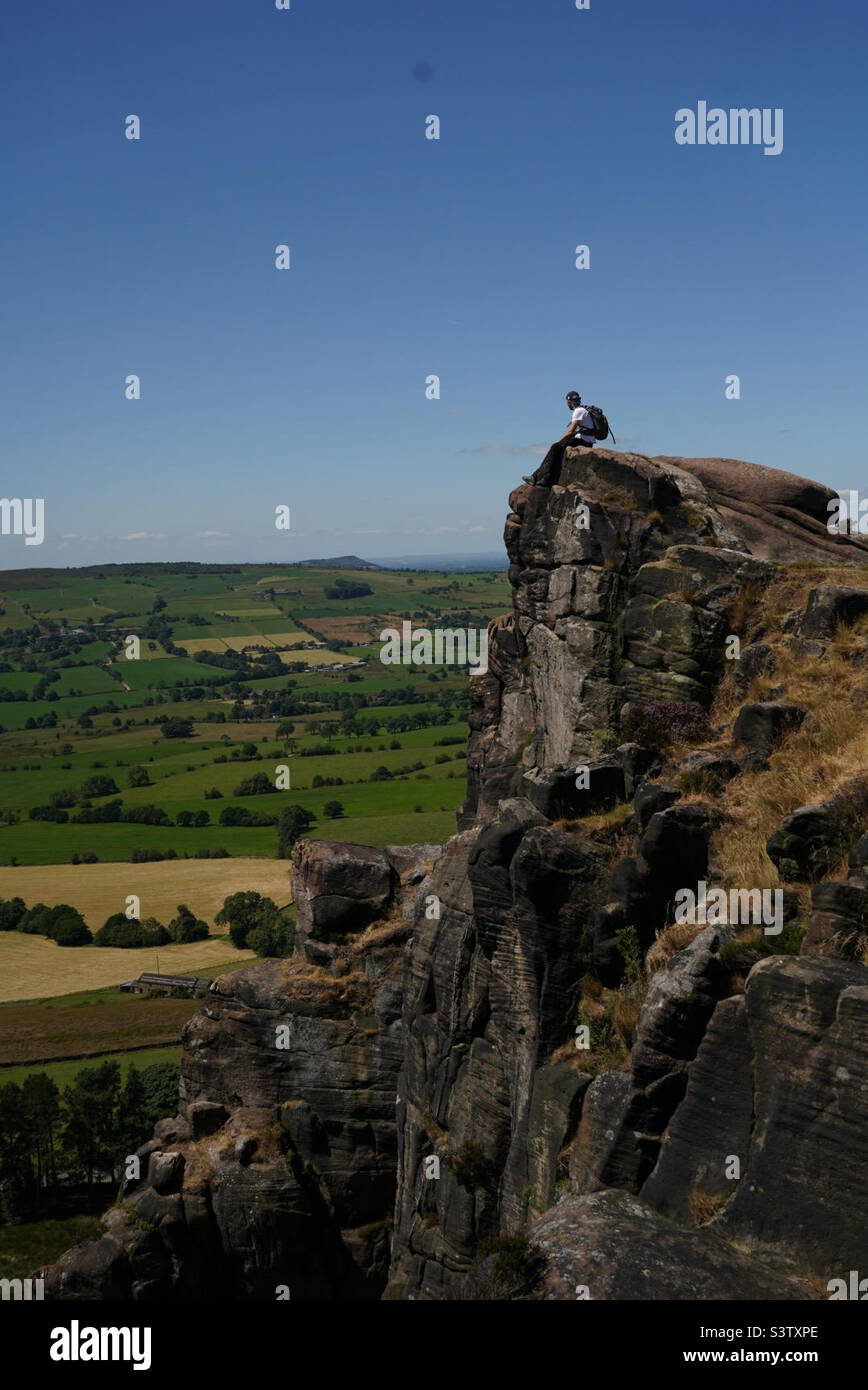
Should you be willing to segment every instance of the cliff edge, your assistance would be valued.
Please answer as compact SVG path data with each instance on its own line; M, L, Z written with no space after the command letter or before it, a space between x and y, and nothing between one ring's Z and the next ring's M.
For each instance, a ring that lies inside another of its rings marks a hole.
M386 850L309 841L297 846L292 869L300 920L294 956L220 978L186 1031L179 1115L159 1125L100 1240L76 1248L45 1272L47 1297L277 1297L329 1299L819 1298L831 1279L868 1264L867 1201L862 1180L868 1140L868 787L859 772L868 748L860 727L868 695L868 544L827 533L829 490L793 475L731 460L653 459L598 449L567 452L559 486L516 488L505 528L514 610L490 627L488 672L472 679L467 793L457 833L447 844ZM674 911L685 891L696 903L691 921Z

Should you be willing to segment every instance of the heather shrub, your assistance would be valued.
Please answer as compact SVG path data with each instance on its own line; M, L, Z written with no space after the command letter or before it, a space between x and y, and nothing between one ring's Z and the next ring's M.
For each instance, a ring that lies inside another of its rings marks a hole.
M653 700L642 704L631 705L624 719L624 732L627 738L646 746L661 747L680 742L693 742L705 736L708 731L708 717L706 712L697 702L681 701Z

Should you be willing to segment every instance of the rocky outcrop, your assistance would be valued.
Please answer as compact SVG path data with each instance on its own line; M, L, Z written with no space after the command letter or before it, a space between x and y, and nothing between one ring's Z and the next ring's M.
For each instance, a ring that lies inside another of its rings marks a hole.
M832 489L785 471L739 460L716 458L693 459L662 456L655 462L676 465L702 483L709 499L723 520L733 528L754 555L785 564L794 561L833 564L846 563L849 556L868 555L868 541L858 536L830 534L827 526L832 513L827 505L838 496Z
M774 957L754 966L743 996L718 1004L692 1069L687 1094L666 1135L655 1171L642 1190L643 1199L670 1216L688 1217L698 1194L719 1209L712 1228L730 1240L752 1240L756 1246L786 1252L797 1265L836 1278L865 1260L868 1243L868 1197L860 1177L868 1155L868 969L840 962Z
M790 474L727 460L650 459L600 450L567 451L559 485L551 489L525 484L512 492L505 534L514 594L514 613L490 631L489 674L471 681L469 785L462 824L491 814L500 799L525 793L522 783L546 770L570 768L600 753L599 738L620 735L625 706L656 700L684 700L707 704L725 666L727 637L734 633L732 610L740 595L758 599L773 573L769 559L864 560L868 544L858 537L830 536L825 526L830 490ZM768 654L760 650L748 657L746 672L768 670ZM847 599L847 613L855 612L855 600Z
M353 845L320 842L298 845L292 866L299 928L294 959L269 961L214 980L201 1010L185 1028L179 1116L158 1126L154 1138L139 1150L140 1178L124 1181L118 1207L108 1216L105 1236L68 1253L45 1273L47 1297L161 1299L173 1297L274 1299L281 1287L294 1299L362 1299L379 1297L388 1271L390 1221L396 1186L395 1092L403 1055L401 1014L403 953L413 906L440 851L436 846L403 847L391 855Z
M853 624L857 618L868 612L868 591L850 586L823 584L811 590L805 610L799 625L799 632L805 639L821 639L830 637L839 625L848 626Z
M431 886L441 906L438 920L418 919L407 966L404 1014L406 1053L399 1085L399 1187L391 1296L438 1297L448 1293L469 1268L483 1240L525 1221L531 1191L543 1205L552 1199L557 1154L576 1124L578 1095L585 1081L570 1068L551 1075L545 1064L552 1047L570 1035L583 948L587 948L595 895L605 856L591 844L549 825L528 801L506 801L490 826L462 834L450 842L432 874ZM545 1115L545 1134L531 1127L531 1116ZM428 1158L440 1158L439 1177L431 1178Z
M704 1039L729 1038L730 1080L715 1125L695 1115L688 1132L692 1162L704 1162L700 1123L721 1139L729 1125L745 1152L760 1153L753 1084L756 1050L737 1028L745 1005L727 952L735 932L709 926L653 976L623 1064L595 1074L569 1046L584 970L613 988L623 976L622 933L631 929L646 948L667 919L676 890L713 875L712 838L719 821L713 802L681 804L680 788L641 778L661 770L654 748L640 750L645 772L624 776L624 721L630 709L673 700L706 707L724 671L726 641L770 582L773 558L860 559L864 549L825 532L827 489L753 465L726 468L673 459L651 460L596 451L566 455L558 487L516 489L505 531L515 612L491 629L489 672L471 681L470 779L460 835L450 842L431 881L443 907L438 923L418 922L409 950L404 1012L407 1053L400 1083L400 1155L390 1298L497 1297L490 1249L520 1230L552 1240L541 1270L510 1297L572 1297L588 1252L612 1241L600 1297L650 1296L625 1252L628 1236L661 1251L660 1296L772 1298L812 1296L793 1274L779 1272L787 1242L769 1226L770 1266L737 1252L755 1217L747 1205L731 1236L697 1230L734 1191L687 1178L669 1183L671 1158L708 1064ZM713 792L747 768L761 768L805 713L781 700L746 707L731 753L699 749L681 768L682 783ZM635 851L615 863L574 819L634 799ZM655 1214L646 1190L663 1205L677 1187L680 1231ZM748 660L748 680L773 670L774 655L760 643ZM823 1069L811 1076L817 1110L836 1102ZM830 1256L832 1243L791 1252L817 1268ZM845 1207L850 1176L831 1190ZM625 1193L644 1198L624 1216ZM792 1067L785 1083L796 1093L799 1083Z
M778 665L761 624L749 624L781 560L864 563L866 542L827 533L829 490L796 476L730 460L652 459L600 449L566 452L558 486L516 488L506 526L514 611L490 626L488 672L470 680L468 791L457 834L444 846L386 850L306 841L295 850L294 885L299 914L295 956L218 979L186 1031L179 1117L160 1124L101 1239L67 1254L46 1275L48 1294L64 1298L273 1297L279 1284L295 1299L696 1299L789 1299L815 1296L814 1278L868 1265L862 1185L868 1097L867 837L854 797L801 808L768 843L783 878L815 882L801 957L799 899L789 892L779 938L699 920L670 940L674 896L716 876L716 836L727 828L718 793L736 779L765 768L805 715L778 690L742 707L730 746L708 717L733 635L748 638L732 688L741 695ZM822 653L836 625L863 612L864 591L822 584L787 629L812 657ZM817 882L850 846L848 883Z
M805 1286L739 1251L711 1231L687 1231L664 1219L639 1199L615 1190L582 1197L569 1196L531 1225L528 1234L529 1247L522 1281L513 1290L497 1279L497 1256L490 1256L475 1269L462 1290L462 1297L493 1299L512 1296L527 1301L576 1300L587 1301L798 1300L810 1296Z

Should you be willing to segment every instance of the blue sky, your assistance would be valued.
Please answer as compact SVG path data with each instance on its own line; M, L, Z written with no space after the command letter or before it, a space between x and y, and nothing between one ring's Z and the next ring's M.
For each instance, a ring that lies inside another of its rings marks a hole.
M565 426L564 392L573 387L606 409L620 446L645 452L746 458L803 473L842 489L864 485L866 131L865 10L847 0L738 0L725 6L602 0L579 12L573 0L296 0L283 12L269 0L149 0L144 5L48 0L7 17L2 68L3 261L7 366L0 388L5 494L46 499L43 546L0 536L0 567L169 559L276 561L353 552L366 556L500 549L507 494ZM784 109L784 152L766 157L758 146L677 146L675 110L708 104ZM123 399L127 374L141 376L142 400ZM274 269L276 244L291 246L291 270ZM275 506L291 507L291 531L274 529ZM574 247L589 244L591 269L575 270ZM124 119L138 114L143 138L124 139ZM741 400L725 399L724 379L739 374ZM425 400L428 375L441 377L441 399ZM440 117L441 140L425 139L425 118Z

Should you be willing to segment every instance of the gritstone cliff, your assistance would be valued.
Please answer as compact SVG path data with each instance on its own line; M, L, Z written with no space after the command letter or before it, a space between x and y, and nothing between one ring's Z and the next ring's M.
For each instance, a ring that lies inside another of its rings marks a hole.
M77 1247L44 1271L48 1298L272 1298L285 1285L294 1299L568 1299L695 1298L804 1299L824 1297L826 1280L868 1265L868 1199L862 1179L868 1149L868 787L840 744L857 731L868 696L868 545L827 533L829 490L789 474L731 460L652 459L599 449L567 452L559 486L515 490L506 527L514 611L491 625L488 674L473 678L467 797L449 843L388 849L305 841L295 849L293 876L299 923L294 956L221 977L185 1031L179 1112L141 1149L142 1179L127 1182L99 1240ZM720 921L672 922L675 893L703 882L736 890L783 889L780 933Z

